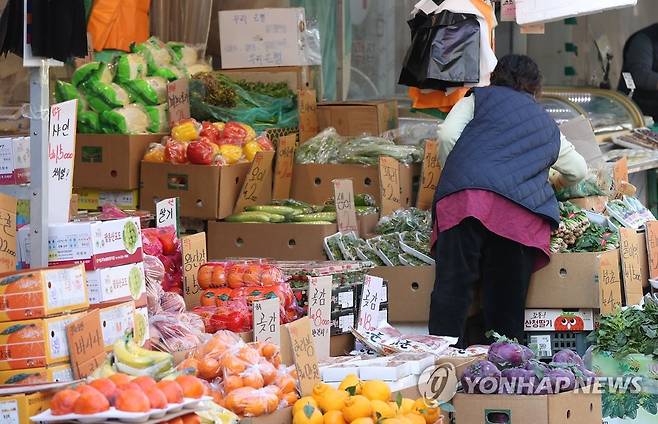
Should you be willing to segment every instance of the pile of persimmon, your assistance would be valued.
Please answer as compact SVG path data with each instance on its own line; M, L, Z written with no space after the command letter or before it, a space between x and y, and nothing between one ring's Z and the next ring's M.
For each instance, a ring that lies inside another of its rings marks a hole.
M211 389L208 394L213 397L215 402L241 416L258 416L272 412L281 406L293 405L299 397L296 390L296 378L294 373L281 364L280 351L278 346L271 343L245 343L232 333L223 331L216 334L193 354L179 365L180 369L193 370L196 375L211 382Z
M207 390L206 384L199 378L188 375L180 375L174 380L163 380L158 382L147 376L132 378L124 374L115 374L107 378L95 379L88 384L79 385L74 389L65 389L56 393L52 399L50 405L52 414L57 416L73 413L87 415L99 413L109 410L111 406L121 411L139 413L148 412L152 409L164 409L170 404L181 404L185 398L200 398L206 394Z

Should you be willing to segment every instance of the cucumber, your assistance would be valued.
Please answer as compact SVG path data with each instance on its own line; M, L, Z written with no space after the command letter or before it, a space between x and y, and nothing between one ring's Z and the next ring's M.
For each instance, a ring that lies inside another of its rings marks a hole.
M336 222L336 212L318 212L318 213L298 215L293 217L293 220L297 222L304 222L323 221Z
M293 224L300 224L317 225L321 225L334 224L334 223L327 221L305 221L303 222L293 222Z
M285 206L260 205L259 205L249 206L244 209L247 211L252 211L269 213L284 216L290 216L295 214L296 210L293 208Z
M250 222L257 222L266 223L271 221L270 215L265 213L259 212L242 212L237 214L231 215L225 218L225 222L241 222L245 223Z
M287 218L283 215L277 214L276 213L262 212L269 216L270 220L269 222L274 223L280 223L285 221L286 219Z

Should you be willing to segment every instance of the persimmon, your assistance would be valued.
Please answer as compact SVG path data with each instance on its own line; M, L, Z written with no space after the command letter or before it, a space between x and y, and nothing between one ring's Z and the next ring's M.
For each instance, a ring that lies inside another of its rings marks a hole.
M142 390L140 386L137 384L133 382L129 382L129 383L118 385L117 388L118 391L133 390Z
M151 408L156 409L162 409L166 408L167 404L167 399L165 395L161 390L154 386L154 387L148 389L144 391L144 392L148 399L150 404Z
M108 378L103 378L94 380L89 383L89 385L103 394L110 402L112 404L116 395L117 391L117 386L113 381Z
M197 399L202 397L206 392L206 388L201 381L197 378L193 376L187 375L179 375L175 380L181 387L183 391L184 397Z
M218 360L211 357L205 357L199 362L198 369L198 375L202 378L209 380L216 378L220 374L222 364Z
M127 412L148 412L151 408L149 399L145 393L140 389L128 389L120 392L117 396L115 404L115 407L119 410Z
M200 266L197 276L197 280L199 285L202 289L207 289L211 287L213 271L214 271L214 266L207 264Z
M264 385L264 381L263 377L260 372L256 369L251 368L243 373L242 378L243 383L245 387L251 387L255 389L261 389Z
M171 380L163 380L157 383L157 388L163 392L166 397L168 403L182 403L184 399L183 390L180 385L176 382Z
M203 290L200 295L200 302L201 306L215 306L216 304L216 298L215 294L212 290L208 289L207 290Z
M261 269L260 265L255 264L251 265L248 265L244 273L242 278L245 285L250 286L262 285L261 282Z
M183 422L183 424L200 424L201 420L198 415L197 415L193 413L192 414L188 414L182 417L181 418Z
M213 267L211 283L211 287L226 287L226 269L224 264L217 264Z
M177 367L177 369L182 370L193 370L194 374L198 373L199 364L199 360L195 358L191 357L184 359Z
M89 389L93 389L94 388L86 384L82 384L74 388L75 392L76 391L80 394L86 393Z
M128 383L132 381L131 377L125 374L119 373L117 373L110 376L109 375L109 379L113 381L117 386L117 387Z
M79 414L88 415L103 412L109 409L110 405L108 400L102 393L90 386L84 386L84 389L81 389L82 392L75 402L73 410L74 413Z
M73 412L74 406L75 403L80 396L80 393L74 390L69 389L65 389L60 391L55 394L51 400L50 405L51 411L53 415L63 415L68 414Z
M140 376L131 381L133 383L140 387L142 391L146 392L148 390L156 387L156 382L152 377L148 376Z
M34 324L19 324L21 323L10 326L3 331L3 335L8 336L4 347L7 351L7 357L12 365L11 368L30 368L45 365L45 349L44 336L41 327Z

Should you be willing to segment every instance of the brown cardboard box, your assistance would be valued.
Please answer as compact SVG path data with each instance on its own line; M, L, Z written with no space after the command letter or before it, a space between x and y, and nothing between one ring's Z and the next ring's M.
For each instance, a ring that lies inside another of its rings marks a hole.
M320 129L330 127L334 127L341 136L359 136L363 134L379 135L386 131L394 129L398 127L398 117L397 102L394 100L382 100L378 101L356 102L322 103L317 105L318 121L318 125Z
M283 260L327 260L323 247L323 238L336 233L337 229L336 224L314 225L307 225L288 223L271 224L267 223L240 223L218 222L210 221L208 225L208 259L221 259L231 257L262 257Z
M221 219L232 214L237 199L251 165L247 163L242 163L229 166L214 166L185 164L180 165L142 162L142 167L140 189L140 209L155 211L155 203L166 198L180 197L180 215L189 218L212 219ZM268 181L264 182L270 189L269 195L271 198L271 172Z
M435 266L422 266L418 267L402 266L395 267L376 267L369 271L369 275L378 276L388 282L388 297L389 301L388 312L389 322L397 323L412 322L427 322L429 315L430 297L434 286L435 274Z
M551 255L550 264L532 275L526 303L526 308L599 308L599 261L602 255L610 255L612 264L616 265L616 275L620 276L619 263L619 249L608 252L576 253L559 253Z
M330 337L330 356L333 357L348 355L355 347L355 339L353 335L349 333L339 335L335 335Z
M598 213L604 213L606 205L608 201L608 196L591 196L587 197L570 199L570 202L579 207L583 209Z
M451 363L455 368L457 379L461 379L464 372L471 364L478 361L487 359L485 355L476 355L478 356L464 357L440 357L437 361L437 365L441 365L445 363Z
M88 188L110 190L131 190L139 188L139 182L140 163L149 143L159 142L164 134L130 135L88 134L77 134L76 145L73 186L77 188Z
M346 164L306 164L294 166L291 193L292 198L314 204L322 204L334 195L333 179L349 178L353 180L353 188L355 194L369 193L379 204L380 194L378 166L370 166ZM420 175L420 167L416 164L411 166L404 165L400 166L401 203L404 208L412 205L414 201L412 194L413 180Z
M292 66L288 67L275 67L255 68L233 69L224 69L217 71L223 74L234 80L243 80L251 82L274 83L278 83L285 82L293 92L297 92L298 90L315 89L318 95L321 95L321 75L320 68L315 66Z
M602 419L601 394L581 393L573 391L552 395L542 395L528 396L487 394L483 395L458 393L452 400L455 410L455 421L460 424L499 422L488 419L487 414L492 413L501 413L507 415L507 424L600 424Z
M239 420L239 424L288 424L292 422L292 406L280 409L270 414L264 415L257 417L245 417Z
M379 221L379 213L371 214L357 216L357 221L358 231L361 238L367 239L376 236L375 229Z

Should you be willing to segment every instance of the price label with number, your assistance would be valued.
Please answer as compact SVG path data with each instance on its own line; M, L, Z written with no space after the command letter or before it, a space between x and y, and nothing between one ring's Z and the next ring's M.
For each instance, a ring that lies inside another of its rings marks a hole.
M287 325L287 328L290 336L293 356L299 379L302 396L307 396L312 394L314 386L321 381L320 372L313 339L312 334L312 325L309 317L304 317Z
M441 171L441 167L439 162L438 149L438 142L435 140L427 140L425 144L420 185L416 207L420 209L428 210L432 207L434 195L435 193Z
M357 330L373 331L379 327L379 310L381 302L383 290L383 278L366 275L362 291L358 321L357 326Z
M308 305L308 316L310 317L312 326L312 335L315 342L317 359L324 359L330 357L330 336L332 320L331 319L331 308L332 276L323 276L321 277L311 277L309 280Z
M639 304L643 296L643 286L648 280L647 270L643 263L647 261L646 254L646 248L644 244L640 242L643 235L635 232L634 230L626 228L620 228L620 250L622 267L625 301L625 305L634 305Z
M314 136L319 132L317 116L317 95L315 90L298 90L298 97L299 129L299 137L300 143L303 143Z
M190 117L189 81L183 78L169 83L167 85L167 97L169 117L169 125L171 129L177 122Z
M646 231L646 241L648 254L649 276L650 279L658 279L658 221L647 221L645 225Z
M281 200L290 198L290 193L292 180L294 160L294 155L296 147L296 137L294 134L286 136L280 138L277 145L274 181L272 197L276 200Z
M336 208L338 230L343 233L354 231L358 231L358 229L354 199L353 183L351 179L338 179L333 180L334 190L334 196Z
M235 207L235 213L242 212L245 207L254 205L263 204L269 201L268 197L271 193L269 186L272 182L271 178L272 174L272 164L274 156L274 152L270 151L263 151L256 154L245 180Z
M272 298L259 301L253 303L254 340L258 342L268 342L280 345L281 341L280 326L280 302L278 298Z
M636 87L633 76L630 72L623 72L622 75L623 78L627 88L632 91L636 89Z
M164 227L173 226L177 234L179 230L179 198L168 198L156 203L156 227L160 228Z
M610 251L602 254L599 260L599 301L601 314L606 314L614 312L616 308L622 305L622 294L619 264L619 257L617 251Z
M16 222L17 200L16 198L0 193L0 272L16 271Z
M69 223L69 211L72 194L72 186L74 167L77 113L77 99L52 105L50 109L48 143L48 181L49 186L48 195L49 223Z
M70 357L74 376L76 379L86 377L92 373L104 360L106 355L104 346L104 342L101 328L100 313L100 309L95 309L83 317L66 326L66 330Z
M197 280L199 267L207 262L206 241L206 235L204 231L196 234L183 236L181 240L183 263L183 284L185 304L189 308L200 305L200 293L201 289Z
M401 200L400 165L396 159L386 156L380 156L379 161L379 177L381 201L382 216L389 215L402 207Z

